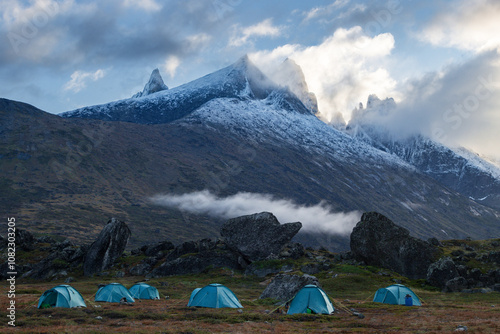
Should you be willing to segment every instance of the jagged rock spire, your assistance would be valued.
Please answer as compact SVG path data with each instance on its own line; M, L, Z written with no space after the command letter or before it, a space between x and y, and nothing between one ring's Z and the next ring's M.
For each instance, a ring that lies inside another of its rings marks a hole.
M145 86L142 92L139 92L132 97L135 98L146 96L160 91L167 90L168 88L164 83L158 68L156 68L152 72L149 80Z

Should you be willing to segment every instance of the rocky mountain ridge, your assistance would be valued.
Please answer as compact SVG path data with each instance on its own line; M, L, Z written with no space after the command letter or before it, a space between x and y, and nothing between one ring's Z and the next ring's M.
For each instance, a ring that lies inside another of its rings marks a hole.
M382 100L372 94L368 99L366 109L362 105L353 111L353 117L344 131L353 137L363 141L380 150L394 155L404 160L421 172L431 177L445 186L458 192L479 203L500 210L500 168L481 158L476 154L464 148L450 148L422 135L413 135L406 137L395 136L385 129L371 121L372 118L390 114L396 109L396 104L393 99L389 98Z

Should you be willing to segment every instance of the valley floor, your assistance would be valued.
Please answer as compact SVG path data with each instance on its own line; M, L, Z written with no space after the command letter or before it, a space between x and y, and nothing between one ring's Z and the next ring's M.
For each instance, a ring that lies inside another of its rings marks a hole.
M16 282L16 328L9 327L5 316L0 332L33 333L268 333L428 333L454 332L460 325L468 327L468 333L500 333L500 292L467 294L463 293L441 293L427 287L419 288L421 281L402 281L417 293L423 302L423 307L409 307L380 304L371 302L376 288L392 284L395 276L382 275L353 267L340 267L334 272L316 274L324 289L332 298L336 309L333 315L288 315L268 312L275 309L274 301L258 299L268 282L265 278L248 277L226 270L217 270L201 275L181 276L153 279L147 283L157 287L163 299L159 300L136 301L132 306L107 303L95 303L93 299L99 283L120 282L128 288L143 277L114 278L110 277L79 278L71 284L83 295L88 308L76 309L53 308L49 309L36 309L38 299L44 291L63 282ZM197 287L201 287L212 282L222 283L232 289L239 298L244 308L241 312L234 309L214 309L188 308L186 305L192 290ZM0 305L8 305L8 297L3 293L0 297ZM363 319L351 314L352 309L365 315Z

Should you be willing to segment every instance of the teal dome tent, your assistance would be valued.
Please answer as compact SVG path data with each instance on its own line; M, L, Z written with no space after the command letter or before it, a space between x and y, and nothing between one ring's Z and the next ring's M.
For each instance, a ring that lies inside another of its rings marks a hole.
M405 305L405 299L406 295L410 295L412 299L412 304L415 306L421 306L421 303L417 295L409 288L403 285L399 284L395 284L384 288L378 289L374 297L373 301L383 303L397 305Z
M160 299L160 296L158 291L156 288L145 283L139 283L132 286L129 290L129 291L133 298L138 299Z
M325 292L320 288L314 285L306 285L296 294L292 301L288 310L287 314L305 313L326 314L330 314L334 312L334 308L330 300Z
M80 293L75 289L68 285L60 285L55 287L44 292L39 301L38 308L59 307L71 308L74 307L86 307L84 300Z
M192 293L189 301L188 306L200 307L217 308L243 308L235 294L228 288L221 284L211 284L201 288L195 289Z
M126 298L126 302L135 302L134 298L131 295L128 290L122 284L116 283L111 283L101 288L96 292L95 301L112 302L116 302L116 303L120 302L122 298Z

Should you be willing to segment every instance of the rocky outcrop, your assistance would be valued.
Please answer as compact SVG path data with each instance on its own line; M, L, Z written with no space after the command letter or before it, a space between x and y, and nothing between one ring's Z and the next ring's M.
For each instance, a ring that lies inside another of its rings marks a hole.
M154 277L159 277L177 275L194 274L198 274L214 268L224 268L241 270L242 268L238 260L238 255L230 252L217 252L216 250L212 250L188 256L176 258L176 259L165 262L157 268L154 269L149 276Z
M118 259L123 253L131 235L131 231L125 223L112 218L102 230L96 240L90 247L85 257L83 268L85 276L89 276L107 269L112 266L116 259Z
M306 285L311 284L315 285L320 287L318 280L316 277L305 274L301 276L295 275L280 274L280 275L275 276L263 292L259 298L259 299L270 298L278 300L281 302L286 302L293 298L300 289Z
M392 270L410 278L415 279L426 278L429 265L434 262L435 258L439 256L439 249L425 241L412 237L407 229L398 226L386 217L376 212L363 213L361 220L353 230L350 239L351 252L354 258L358 261L362 261L368 265L379 266Z
M440 288L445 292L472 292L476 289L490 288L494 289L495 284L500 284L500 269L492 269L485 273L484 273L478 268L469 268L466 266L461 264L457 265L455 261L450 257L444 257L429 266L427 277L427 282L432 285ZM460 261L463 255L458 251L454 251L456 261Z
M88 246L86 245L80 246L76 246L68 240L61 242L53 242L49 247L45 247L49 254L49 255L36 264L30 265L29 271L25 272L22 276L37 279L62 278L67 276L68 272L77 268L83 263Z
M164 242L159 242L154 244L146 245L143 246L138 249L133 250L131 253L133 255L143 254L150 257L152 256L159 257L166 254L171 250L175 248L174 244L169 241L162 241Z
M254 214L231 219L224 223L220 232L227 246L243 255L245 259L252 262L265 259L272 254L279 255L284 247L298 232L302 226L300 222L284 224L280 224L276 217L272 213L266 212Z
M245 268L248 264L241 256L240 254L231 250L221 240L201 239L203 240L185 242L173 248L165 242L157 244L155 247L141 247L140 250L135 250L134 253L139 254L149 254L149 256L133 267L129 270L130 274L135 275L158 277L176 275L201 273L212 268L218 268L241 269ZM152 252L153 249L159 252Z
M426 278L428 282L432 285L437 287L444 288L447 282L459 276L456 265L453 260L449 257L444 257L433 263L429 266Z
M26 230L16 229L15 233L16 237L16 247L22 249L26 251L30 251L34 249L35 238L34 237L30 232Z

